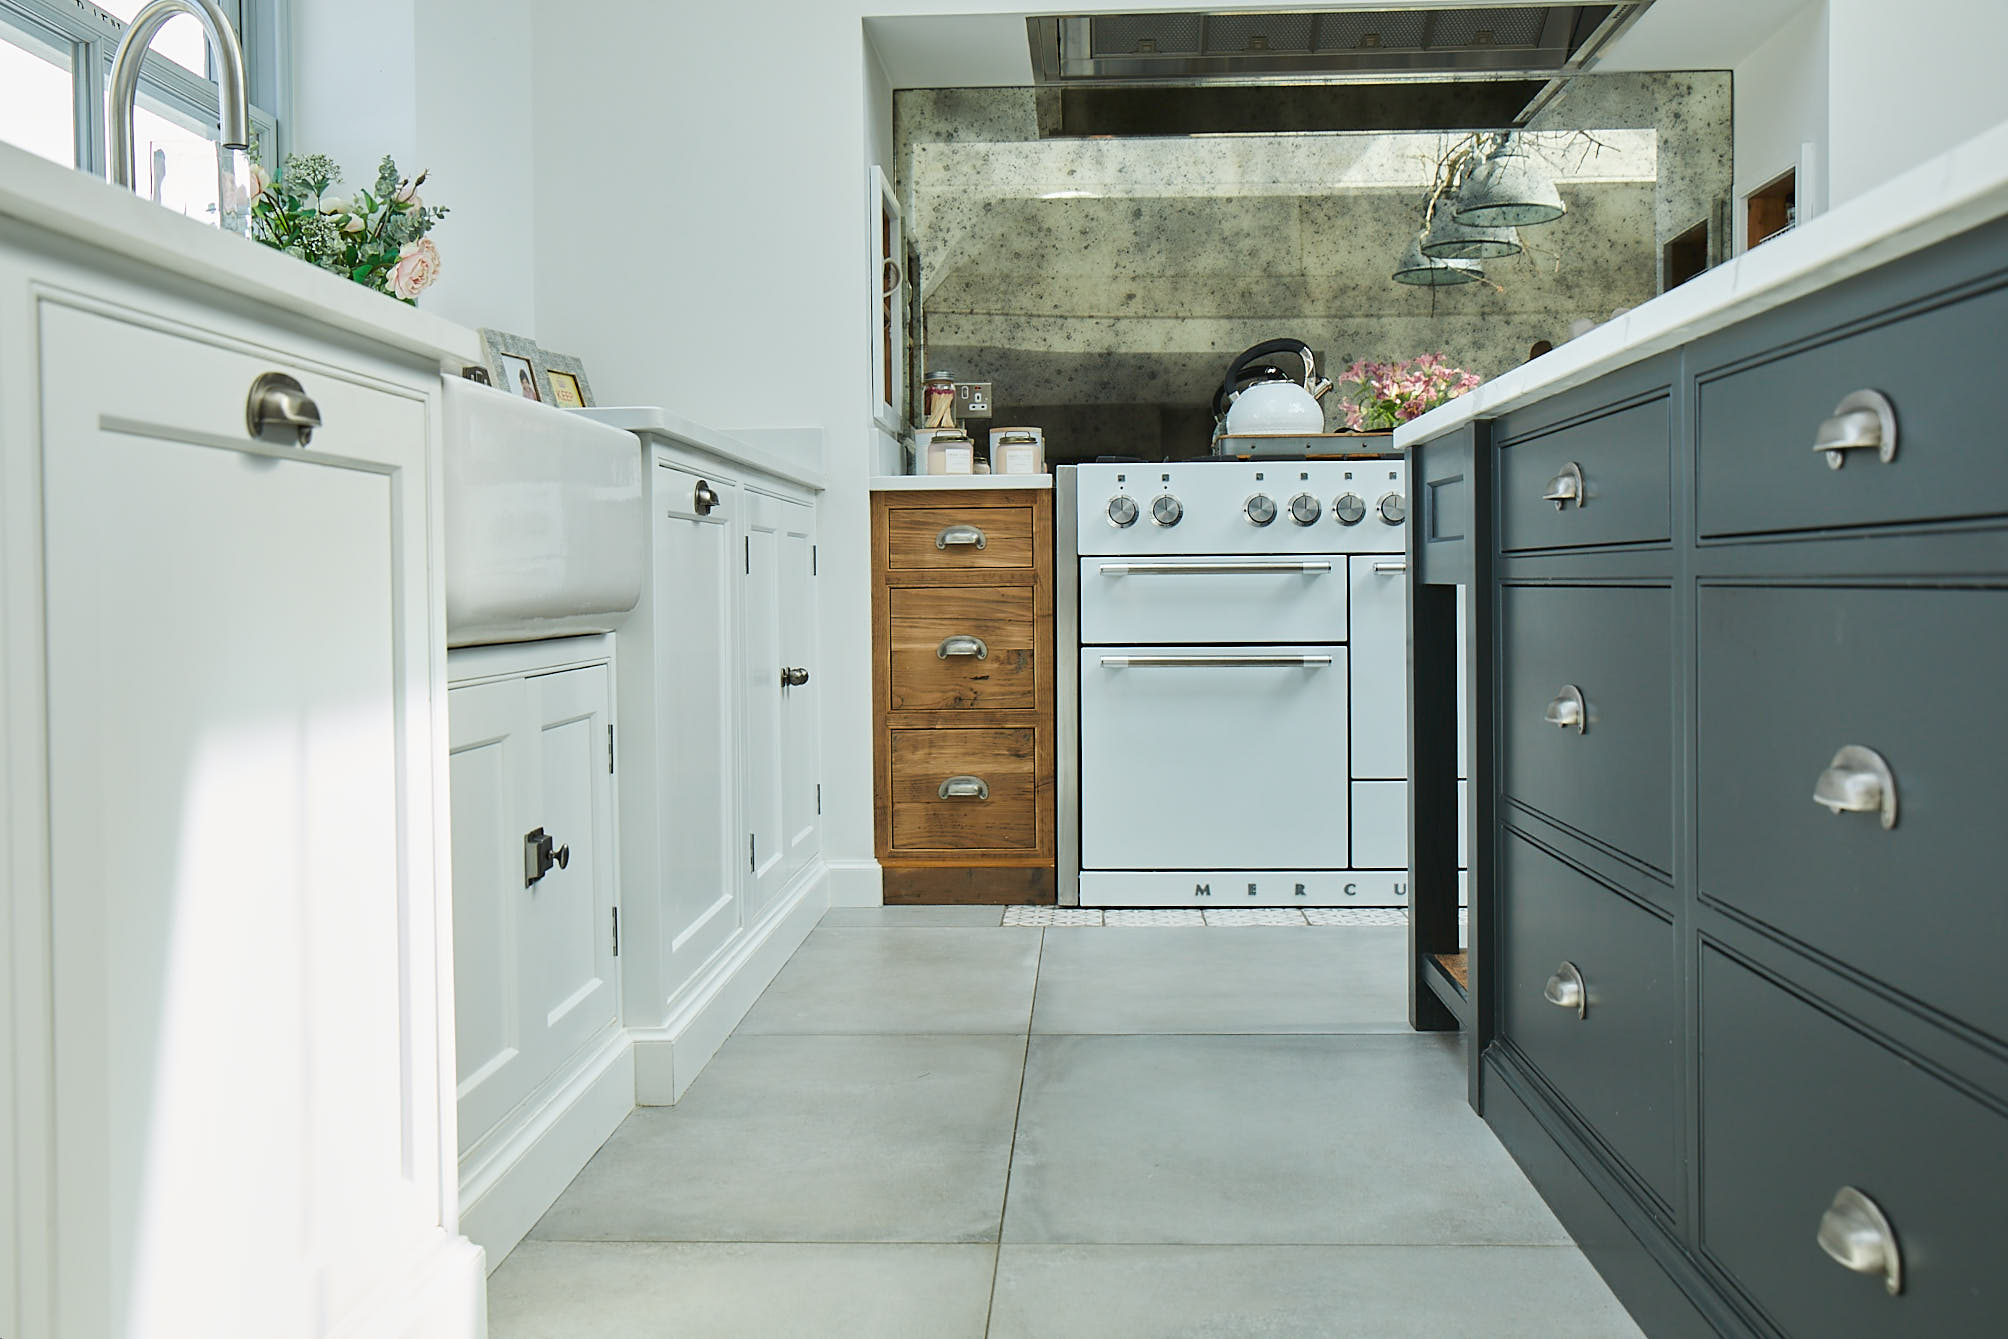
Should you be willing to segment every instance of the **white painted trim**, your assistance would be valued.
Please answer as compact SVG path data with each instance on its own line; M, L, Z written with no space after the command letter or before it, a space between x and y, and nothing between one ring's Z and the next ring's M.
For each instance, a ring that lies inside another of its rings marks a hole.
M827 862L829 873L829 907L877 907L883 905L883 869L876 860L832 860Z
M671 1001L668 1017L661 1027L628 1029L634 1043L635 1097L639 1105L675 1105L819 921L829 905L830 870L827 864L817 859L778 898L770 915L731 945Z
M408 1276L351 1313L338 1327L325 1331L326 1339L486 1339L486 1272L482 1249L463 1237L441 1235Z
M481 1142L461 1164L461 1231L486 1252L489 1271L500 1265L634 1108L634 1061L631 1040L617 1029L575 1060L565 1077L520 1109L514 1118Z

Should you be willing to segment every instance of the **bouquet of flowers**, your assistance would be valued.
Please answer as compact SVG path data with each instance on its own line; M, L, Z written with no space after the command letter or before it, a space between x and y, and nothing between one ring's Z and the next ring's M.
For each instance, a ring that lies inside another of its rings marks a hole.
M1480 376L1449 365L1442 354L1426 354L1395 363L1360 361L1348 368L1338 383L1347 431L1382 431L1391 429L1479 386Z
M418 192L429 174L422 172L414 179L401 178L391 156L382 158L373 187L345 195L334 192L342 171L326 154L288 155L278 178L269 178L257 164L252 167L251 223L253 239L410 304L439 277L441 259L435 245L426 235L449 210L425 205Z

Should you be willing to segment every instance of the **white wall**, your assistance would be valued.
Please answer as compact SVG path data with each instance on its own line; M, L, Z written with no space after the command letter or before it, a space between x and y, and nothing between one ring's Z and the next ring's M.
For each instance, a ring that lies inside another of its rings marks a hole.
M1825 180L1829 153L1828 104L1828 17L1826 0L1813 0L1734 68L1734 167L1733 208L1736 250L1742 251L1747 243L1747 212L1743 202L1750 193L1788 171L1796 171L1797 203L1801 219L1823 213L1827 205Z

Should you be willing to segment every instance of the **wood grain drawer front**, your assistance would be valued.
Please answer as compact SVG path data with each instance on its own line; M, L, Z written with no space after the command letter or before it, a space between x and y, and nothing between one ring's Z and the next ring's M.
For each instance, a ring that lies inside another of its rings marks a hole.
M891 739L892 847L902 853L954 852L1035 853L1040 848L1038 814L1038 730L1026 728L892 730ZM943 794L944 789L972 789L980 781L982 794Z
M1680 1166L1677 1127L1681 981L1674 929L1668 921L1511 833L1500 844L1502 975L1500 1002L1502 1032L1667 1207L1677 1199ZM1560 982L1568 979L1571 965L1588 993L1579 1015ZM1561 1005L1547 997L1551 989L1565 1000Z
M1501 591L1500 711L1503 751L1500 765L1504 792L1544 814L1665 874L1672 863L1672 592L1652 587L1508 586ZM1572 690L1579 694L1588 716L1578 729Z
M1711 949L1703 949L1700 976L1701 1243L1706 1254L1727 1271L1788 1339L1931 1339L2000 1334L2008 1308L2008 1230L1998 1194L2008 1118L1935 1078L1827 1011ZM1893 1227L1902 1271L1901 1293L1890 1297L1881 1274L1856 1273L1827 1256L1818 1242L1822 1218L1842 1187L1855 1187L1870 1199Z
M1001 507L888 507L886 569L893 571L950 571L1030 569L1036 565L1033 506L1029 505Z
M1663 397L1502 446L1498 456L1501 548L1506 551L1665 541L1671 534L1671 423L1669 401Z
M1976 892L2000 881L2004 746L1999 666L2008 655L2008 590L1702 587L1698 601L1699 890L1704 898L1727 905L1998 1037L2008 1038L2008 975L1999 970L1997 946L2008 941L2008 899ZM1880 812L1832 812L1813 796L1840 749L1852 745L1871 749L1888 764L1896 792L1895 825L1886 829ZM1891 933L1892 913L1911 926L1942 927L1943 933Z
M890 635L889 708L894 711L957 709L1011 710L1039 708L1038 675L1042 655L1051 654L1038 646L1035 587L1019 586L901 587L888 591Z
M1989 292L1726 375L1701 379L1697 387L1698 517L1701 535L1720 536L2008 514L2008 455L1999 450L1999 399L1984 390L1999 383L1998 333L2008 326L2008 289ZM1886 396L1896 421L1896 454L1886 464L1873 446L1844 451L1842 468L1830 469L1825 453L1814 450L1817 433L1847 397L1865 389Z

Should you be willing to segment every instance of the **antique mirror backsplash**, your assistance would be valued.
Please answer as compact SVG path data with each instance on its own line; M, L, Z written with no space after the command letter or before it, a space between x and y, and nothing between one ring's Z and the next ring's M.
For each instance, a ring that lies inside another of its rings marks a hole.
M1443 161L1469 139L1458 131L1065 135L1051 93L1033 89L917 90L895 95L899 195L918 275L914 385L935 368L994 386L994 423L1043 426L1049 458L1064 461L1111 455L1173 460L1210 450L1213 393L1235 354L1271 337L1301 338L1333 377L1358 360L1392 361L1430 352L1488 379L1525 362L1539 341L1557 345L1724 258L1732 167L1729 75L1722 73L1580 76L1528 120L1520 140L1555 184L1568 212L1551 223L1520 229L1521 253L1482 261L1483 279L1442 288L1398 283L1392 276L1417 234ZM1329 396L1328 428L1345 426Z

